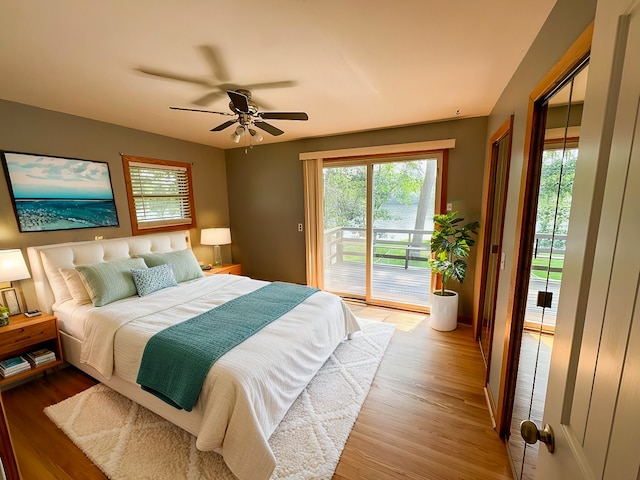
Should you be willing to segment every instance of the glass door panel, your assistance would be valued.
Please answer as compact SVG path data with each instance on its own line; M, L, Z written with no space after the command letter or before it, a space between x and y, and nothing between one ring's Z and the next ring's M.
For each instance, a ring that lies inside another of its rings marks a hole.
M430 293L431 271L428 264L430 254L429 243L433 227L436 192L437 158L416 160L376 163L372 166L373 249L371 298L388 302L425 306L429 305Z
M324 289L346 296L366 298L366 259L367 231L366 227L367 195L367 166L363 165L349 166L323 167L324 244Z
M520 433L520 421L529 419L541 428L555 327L558 301L561 293L562 274L573 188L573 181L578 153L579 128L582 110L582 96L577 86L586 84L587 68L579 72L559 91L550 99L547 107L545 140L542 155L532 262L529 275L528 296L521 342L510 435L507 443L515 468L516 478L520 480L534 480L539 443L531 445L524 442Z
M482 297L482 309L480 319L480 336L479 341L487 372L490 366L491 348L493 341L497 289L501 264L503 227L506 204L506 190L510 160L511 134L510 129L504 136L494 143L491 150L492 158L492 169L489 199L491 206L488 210L486 227L488 234L486 238L489 245L485 247L486 255L486 276L484 280L483 287L479 293Z

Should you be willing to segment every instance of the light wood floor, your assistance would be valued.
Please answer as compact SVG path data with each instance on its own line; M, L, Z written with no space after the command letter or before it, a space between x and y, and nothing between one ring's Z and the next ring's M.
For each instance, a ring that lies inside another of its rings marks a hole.
M334 480L438 479L501 480L512 478L505 446L492 429L483 391L484 369L478 345L473 339L470 326L461 326L454 332L437 332L429 328L427 316L353 304L352 308L358 316L397 324L397 328L337 467ZM45 378L38 379L2 393L19 466L24 480L77 479L105 479L103 475L42 412L44 407L58 402L93 385L95 381L70 366Z

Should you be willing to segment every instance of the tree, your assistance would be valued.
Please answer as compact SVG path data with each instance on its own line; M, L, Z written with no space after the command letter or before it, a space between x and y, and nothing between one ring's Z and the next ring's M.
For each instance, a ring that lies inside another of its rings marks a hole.
M437 162L434 160L428 160L426 164L424 179L421 187L416 216L414 230L424 230L429 203L435 189L437 166ZM422 244L423 238L423 234L417 232L413 237L413 244L418 246Z
M365 227L366 201L366 166L348 166L346 167L330 167L324 168L324 196L325 230L340 226ZM428 161L408 161L379 163L374 165L373 186L373 220L381 220L390 219L391 215L383 206L391 201L397 201L402 203L409 204L416 199L421 191L425 177L426 164L433 163Z

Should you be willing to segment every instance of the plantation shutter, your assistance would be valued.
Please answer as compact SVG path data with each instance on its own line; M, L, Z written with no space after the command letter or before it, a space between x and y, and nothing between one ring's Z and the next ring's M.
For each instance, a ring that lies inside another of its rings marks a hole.
M151 163L133 160L136 157L122 158L126 161L130 190L130 211L132 215L132 225L134 232L154 230L195 226L192 199L189 165L173 162Z

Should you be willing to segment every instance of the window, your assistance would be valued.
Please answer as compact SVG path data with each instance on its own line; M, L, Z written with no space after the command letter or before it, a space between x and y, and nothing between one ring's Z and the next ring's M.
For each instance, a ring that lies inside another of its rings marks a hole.
M124 155L122 156L133 235L162 231L196 227L191 175L191 165L186 163L152 159Z

